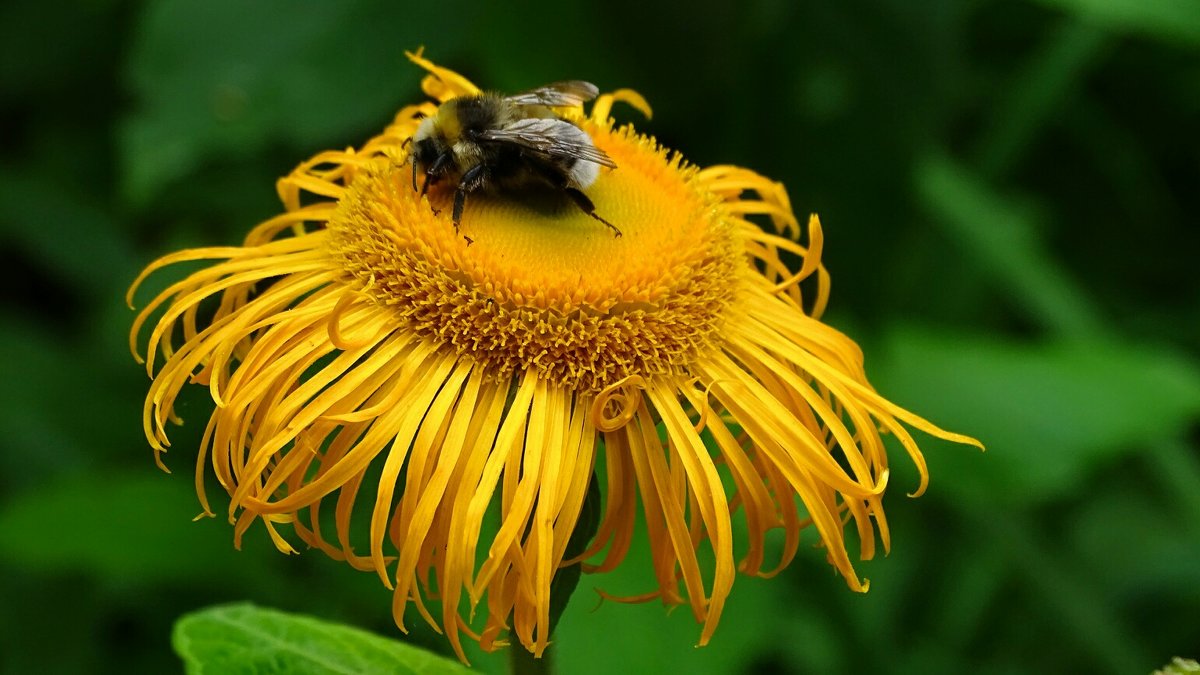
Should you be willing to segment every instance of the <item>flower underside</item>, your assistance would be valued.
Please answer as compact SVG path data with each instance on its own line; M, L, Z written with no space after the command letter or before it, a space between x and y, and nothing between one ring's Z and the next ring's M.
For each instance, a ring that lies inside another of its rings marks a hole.
M285 212L254 229L241 247L213 247L167 255L142 274L188 259L218 261L167 288L138 315L130 342L154 379L145 406L145 432L157 454L166 449L174 401L187 382L206 384L216 405L206 429L195 479L206 514L213 515L202 487L208 466L231 498L229 513L238 541L253 522L262 521L279 549L292 552L284 531L360 569L374 571L394 593L394 615L402 628L409 603L463 655L461 633L492 649L510 632L537 655L549 644L550 583L559 567L580 562L589 573L612 570L627 556L640 503L652 554L653 589L638 598L690 606L706 644L716 627L736 572L767 577L791 562L804 528L815 527L829 560L853 589L865 591L845 549L845 525L852 522L864 560L890 541L881 502L889 473L881 433L894 434L925 477L924 461L904 423L943 438L978 445L975 440L942 430L880 397L867 382L854 341L818 320L828 298L829 277L820 263L822 232L815 216L808 221L806 247L782 186L736 167L693 168L628 127L614 128L608 112L618 100L648 111L640 96L625 90L599 97L589 112L565 110L615 162L587 191L598 212L621 228L623 236L551 197L472 195L457 233L449 217L450 190L436 188L425 197L413 190L406 142L439 102L478 91L468 81L413 55L430 73L423 86L433 101L403 109L385 131L360 148L320 153L278 183ZM572 560L565 554L601 454L603 516L590 548ZM785 533L780 558L768 567L765 538L775 528ZM368 520L365 551L354 547L357 513ZM488 509L498 510L498 529L488 539L480 535ZM321 507L333 500L333 541L322 529ZM136 344L143 325L162 308L143 352ZM736 554L732 522L743 517L748 535ZM697 549L708 547L716 564L706 570ZM789 256L802 262L796 271L782 261ZM425 603L439 598L441 616Z

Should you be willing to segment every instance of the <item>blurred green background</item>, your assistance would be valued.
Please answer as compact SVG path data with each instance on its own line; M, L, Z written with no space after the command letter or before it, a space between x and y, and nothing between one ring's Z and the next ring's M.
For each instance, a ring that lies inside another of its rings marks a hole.
M605 578L586 577L557 635L560 672L833 673L1139 673L1200 651L1200 274L1200 1L1121 0L753 2L437 3L195 0L20 2L0 6L0 264L8 280L0 291L0 673L178 672L169 630L179 615L219 602L244 600L398 635L389 615L390 596L374 578L314 554L279 556L257 526L239 553L222 518L197 522L191 475L206 406L204 390L183 399L167 476L155 470L138 422L148 380L127 352L124 289L143 264L181 246L236 244L249 227L279 210L273 181L311 153L360 143L383 127L397 108L418 99L418 72L401 53L424 43L429 56L492 89L517 90L562 78L586 78L606 89L631 86L651 100L656 117L638 125L701 165L734 162L787 182L797 212L821 212L834 291L828 320L860 340L878 389L945 427L984 439L988 453L925 440L933 482L925 498L905 499L917 478L898 453L887 506L895 537L892 555L859 566L872 592L853 595L811 548L774 581L740 578L711 647L694 649L700 631L686 610L595 603L591 586L632 593L650 589L649 572L631 565ZM413 614L411 641L446 651ZM505 659L479 657L477 668L498 673Z

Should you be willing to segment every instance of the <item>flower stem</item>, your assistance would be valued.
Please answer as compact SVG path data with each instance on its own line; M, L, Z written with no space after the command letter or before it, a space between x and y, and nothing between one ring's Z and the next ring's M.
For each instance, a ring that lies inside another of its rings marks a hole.
M519 643L515 643L509 647L510 669L511 675L552 675L554 671L550 649L546 650L541 658L535 658L533 654L527 650Z

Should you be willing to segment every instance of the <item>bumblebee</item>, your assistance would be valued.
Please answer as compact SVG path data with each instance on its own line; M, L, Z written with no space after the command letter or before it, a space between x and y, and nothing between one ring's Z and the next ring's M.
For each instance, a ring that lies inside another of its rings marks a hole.
M583 212L609 227L618 238L622 231L595 212L594 204L583 191L595 183L601 167L617 168L608 154L596 147L588 133L575 124L557 115L553 109L579 105L596 97L598 87L582 80L554 83L512 96L486 93L456 97L441 104L434 115L423 119L411 139L412 184L416 192L418 171L425 176L420 191L423 197L431 186L446 181L455 184L452 217L456 232L460 224L467 198L474 193L503 194L539 188L550 189L570 199Z

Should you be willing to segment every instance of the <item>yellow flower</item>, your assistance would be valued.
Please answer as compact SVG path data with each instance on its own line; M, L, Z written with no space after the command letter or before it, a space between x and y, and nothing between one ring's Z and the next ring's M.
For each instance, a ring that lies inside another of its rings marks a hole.
M712 637L736 573L769 577L792 561L803 528L814 526L832 563L853 590L866 591L846 551L844 529L852 521L864 560L890 541L881 501L889 477L882 433L894 434L921 471L920 494L926 485L925 462L903 423L942 438L978 445L976 440L947 432L881 398L866 381L861 351L852 340L818 320L828 298L829 278L820 261L823 233L815 215L808 220L806 247L782 186L745 169L723 166L698 169L608 116L615 101L650 112L641 97L627 89L598 97L589 113L567 112L615 162L587 191L598 211L624 231L621 238L577 209L540 209L516 199L472 197L457 235L444 188L423 197L411 187L406 142L439 102L478 91L469 81L414 54L432 101L404 108L386 130L360 148L319 153L277 184L286 211L252 230L242 246L194 249L166 256L149 266L130 290L156 269L184 261L217 260L166 289L137 316L130 345L154 378L144 409L144 429L160 463L176 397L187 382L206 384L216 405L205 432L195 480L206 515L213 515L203 490L207 463L229 496L236 543L255 520L261 520L279 549L292 553L283 531L360 569L374 571L394 593L394 617L402 629L409 602L462 653L461 632L493 650L510 630L536 655L547 647L552 579L559 568L582 559L587 572L604 572L620 565L630 545L639 501L653 555L654 591L638 598L689 605L701 627L700 645ZM565 553L602 454L603 514L591 547L573 561ZM767 566L765 536L776 527L786 534L781 559ZM333 500L333 541L321 525L320 509ZM494 536L480 540L488 509L499 514ZM370 518L365 542L351 525L354 512ZM733 518L744 518L748 539L734 543ZM164 307L141 351L141 327ZM474 611L486 598L486 617L475 633ZM424 602L440 598L440 619ZM702 547L716 564L701 565ZM792 272L784 258L803 262Z

